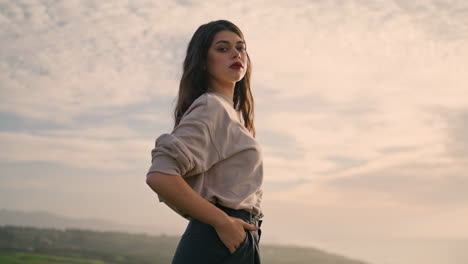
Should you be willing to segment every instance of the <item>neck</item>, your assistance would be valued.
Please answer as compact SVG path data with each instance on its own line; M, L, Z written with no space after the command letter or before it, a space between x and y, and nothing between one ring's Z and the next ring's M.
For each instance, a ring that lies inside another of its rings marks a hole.
M210 91L220 93L231 99L231 102L233 99L235 85L235 83L220 83L215 80L212 80L208 89L209 93Z

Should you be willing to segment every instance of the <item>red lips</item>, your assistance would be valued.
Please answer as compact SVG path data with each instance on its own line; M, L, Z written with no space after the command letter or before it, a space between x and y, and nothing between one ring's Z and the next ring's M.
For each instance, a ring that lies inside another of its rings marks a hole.
M239 69L243 67L241 63L239 62L235 62L229 67L235 69Z

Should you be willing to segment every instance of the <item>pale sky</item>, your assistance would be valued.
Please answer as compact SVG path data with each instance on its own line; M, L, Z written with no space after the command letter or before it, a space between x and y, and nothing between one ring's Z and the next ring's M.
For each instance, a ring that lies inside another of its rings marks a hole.
M257 137L264 150L264 220L262 241L270 243L290 243L336 249L329 243L355 239L468 237L468 43L468 2L427 0L359 1L166 1L14 1L0 0L0 208L27 210L43 210L71 217L109 219L117 222L152 226L171 234L181 234L187 222L158 201L145 182L155 138L172 128L172 113L186 47L194 31L202 24L219 19L227 19L239 26L244 33L253 65L252 90L255 99Z

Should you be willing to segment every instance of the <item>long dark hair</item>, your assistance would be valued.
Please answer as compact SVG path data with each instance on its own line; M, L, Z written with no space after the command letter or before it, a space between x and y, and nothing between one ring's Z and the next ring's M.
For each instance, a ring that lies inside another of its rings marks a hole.
M189 43L183 66L183 72L179 87L177 103L174 112L174 116L175 122L174 127L178 125L182 117L189 107L198 97L207 92L209 81L209 74L203 69L206 67L208 51L215 35L219 32L224 30L228 30L236 34L242 39L244 39L242 32L236 25L226 20L217 20L200 26L193 35ZM234 108L242 114L244 125L251 133L255 138L254 115L254 102L250 87L251 65L250 58L247 53L248 66L244 77L235 84L233 98Z

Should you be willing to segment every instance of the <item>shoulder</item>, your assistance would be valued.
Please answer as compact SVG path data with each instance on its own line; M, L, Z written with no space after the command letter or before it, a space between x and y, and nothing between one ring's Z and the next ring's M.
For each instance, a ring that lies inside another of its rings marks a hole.
M194 107L198 107L202 106L207 108L208 109L215 109L226 110L230 109L228 107L232 108L225 99L220 98L220 96L212 93L204 93L195 100L190 108Z
M210 126L216 126L222 123L228 122L232 119L232 115L236 112L232 106L227 102L218 96L210 93L204 93L197 98L191 105L187 110L181 120L197 119L205 123Z
M218 97L208 93L204 93L194 100L193 102L187 110L184 116L190 114L193 110L197 109L198 110L202 109L206 110L209 108L217 108L222 107L221 101L217 98Z

